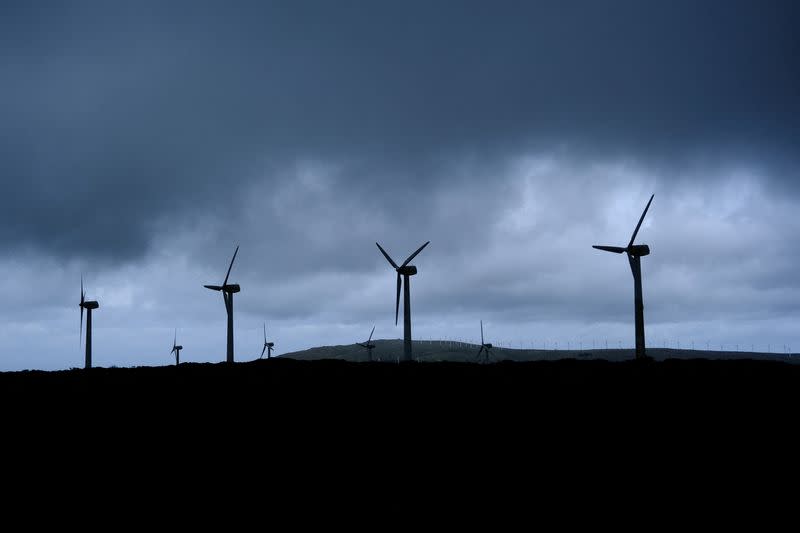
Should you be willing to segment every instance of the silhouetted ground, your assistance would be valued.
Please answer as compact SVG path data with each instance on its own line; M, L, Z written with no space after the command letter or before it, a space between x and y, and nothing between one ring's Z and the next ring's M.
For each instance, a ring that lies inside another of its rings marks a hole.
M657 490L685 500L689 494L705 499L727 487L740 493L743 480L758 476L759 482L746 487L768 487L777 475L792 479L796 471L796 424L800 395L800 366L774 361L667 360L662 362L571 360L481 365L457 363L358 363L331 360L303 361L281 358L234 364L182 364L178 366L0 373L0 402L7 464L26 465L15 482L37 496L43 484L58 484L60 494L72 494L91 471L93 498L115 501L111 488L145 487L170 503L177 488L214 507L218 500L206 501L211 493L227 502L246 502L261 513L265 491L278 492L302 506L339 497L353 513L371 499L398 504L400 510L421 504L437 506L461 490L469 494L458 497L461 507L482 499L482 491L492 492L494 509L505 514L509 500L525 515L547 500L531 499L532 491L562 502L606 501L619 506L654 498ZM683 504L669 503L670 514Z
M679 412L694 418L704 409L719 415L745 414L749 408L769 406L773 412L800 403L800 366L775 361L680 359L647 362L563 359L558 361L506 362L484 365L465 363L360 363L332 360L300 361L283 357L230 365L185 363L177 367L100 368L52 372L30 371L0 373L0 394L10 416L16 412L89 417L105 413L111 416L150 416L157 419L187 419L220 413L231 418L253 415L271 421L285 417L334 415L345 420L360 421L376 414L378 420L389 418L436 421L441 417L477 417L557 418L564 413L586 419L594 413L612 417L636 412L667 417Z

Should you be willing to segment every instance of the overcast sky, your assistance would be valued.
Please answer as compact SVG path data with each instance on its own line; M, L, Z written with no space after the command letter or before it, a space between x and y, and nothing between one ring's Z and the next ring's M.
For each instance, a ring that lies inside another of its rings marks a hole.
M394 325L395 274L373 243L378 240L398 263L428 239L432 242L413 262L421 272L411 280L414 338L478 338L482 318L489 341L545 345L633 345L633 282L626 258L592 249L591 244L625 245L650 194L656 196L637 240L653 250L642 262L648 346L704 346L764 350L800 347L800 224L797 207L800 196L800 7L794 1L687 1L281 2L74 1L0 3L0 267L0 370L82 367L78 305L82 272L89 297L101 301L94 315L94 363L99 366L166 365L175 327L187 361L224 361L226 312L220 295L201 286L221 283L236 244L242 245L229 280L243 286L235 301L236 359L251 360L261 352L263 321L279 354L315 346L364 341L374 323L376 338L402 338L402 323Z

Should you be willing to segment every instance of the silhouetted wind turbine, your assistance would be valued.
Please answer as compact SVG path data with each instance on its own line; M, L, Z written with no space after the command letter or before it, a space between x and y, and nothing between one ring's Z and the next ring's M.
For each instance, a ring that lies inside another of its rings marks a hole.
M401 275L405 284L404 289L404 361L412 361L411 325L410 310L410 292L409 277L417 274L417 267L408 264L415 257L428 245L430 241L428 241L409 256L401 266L398 266L381 246L376 241L376 244L389 263L394 267L397 273L396 325L398 319L400 294L402 282Z
M652 195L646 206L633 233L629 243L627 247L602 246L596 245L592 247L601 250L620 254L627 253L630 266L633 275L635 288L635 323L636 359L643 359L646 357L645 348L644 321L643 316L643 301L640 258L650 254L650 250L648 245L635 245L633 244L645 216L653 199L654 195Z
M99 308L99 303L96 301L89 301L85 300L85 293L83 285L83 280L81 275L81 293L79 306L81 309L81 317L79 335L79 341L82 332L83 324L83 312L85 308L87 311L87 324L86 335L85 358L85 368L88 369L92 367L92 310Z
M364 343L356 343L360 346L367 349L368 353L368 361L371 362L372 360L372 351L375 347L375 345L370 344L372 336L374 332L375 326L373 326L372 330L368 339L369 340Z
M177 330L175 330L175 334L174 339L173 346L171 351L170 354L175 353L176 361L176 366L179 365L180 361L180 352L183 348L183 346L181 345L177 345L176 340L177 340L176 333L177 335Z
M239 284L227 284L228 280L234 260L238 252L239 246L237 245L236 249L231 261L224 281L221 286L211 285L204 285L204 287L213 290L222 292L223 297L227 313L227 363L234 363L234 349L233 326L233 294L241 291Z
M272 342L267 342L266 331L266 323L264 323L264 346L262 350L262 352L259 358L260 360L263 356L265 351L267 351L268 359L271 357L271 354L273 350L274 343Z
M483 352L484 354L484 362L488 363L490 355L490 351L493 346L491 343L484 343L484 336L482 324L482 319L481 321L481 346L477 355L477 360L480 361L480 357Z

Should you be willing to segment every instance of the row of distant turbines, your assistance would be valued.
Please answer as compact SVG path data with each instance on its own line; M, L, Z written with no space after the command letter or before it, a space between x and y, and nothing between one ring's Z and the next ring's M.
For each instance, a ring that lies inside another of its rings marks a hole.
M227 363L234 363L233 311L233 295L241 290L239 284L227 284L233 264L238 253L239 246L237 246L222 285L203 285L209 289L222 292L227 314ZM83 312L86 308L87 315L85 358L85 368L92 368L92 311L99 308L99 303L95 301L89 301L85 299L85 291L81 277L81 297L79 305L81 310L81 334L83 327ZM170 355L175 354L176 365L180 364L180 352L184 347L177 344L177 329L174 336L173 346ZM267 341L265 322L264 327L264 344L260 358L267 352L270 359L275 343Z
M635 245L634 243L640 228L655 195L651 195L626 247L596 245L592 248L619 254L626 253L634 280L634 307L636 359L646 359L645 344L641 265L641 258L651 253L647 244ZM397 326L399 315L400 292L403 288L404 314L404 338L403 361L413 361L411 329L410 292L410 277L418 273L417 267L409 263L431 242L427 241L413 253L399 266L377 241L377 247L396 272L396 291L395 322ZM222 285L204 285L205 288L222 293L227 315L227 347L226 362L234 363L233 306L233 295L241 291L240 284L228 284L232 267L239 249L237 245ZM86 300L82 278L81 280L81 331L83 327L83 310L87 311L85 368L91 368L92 346L91 342L92 310L99 308L99 302ZM478 360L488 362L492 345L484 342L483 325L481 320L481 345L477 355ZM368 360L372 361L372 351L375 347L371 342L374 326L366 343L356 343L368 351ZM264 328L264 344L260 358L266 350L270 358L275 344L267 341L265 323ZM172 352L176 357L176 364L180 363L180 351L184 348L177 344L177 331L174 337Z

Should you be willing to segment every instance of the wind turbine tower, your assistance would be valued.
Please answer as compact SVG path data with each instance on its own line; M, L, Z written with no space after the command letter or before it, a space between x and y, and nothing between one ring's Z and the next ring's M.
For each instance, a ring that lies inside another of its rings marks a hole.
M83 312L85 308L87 312L87 322L85 352L85 368L88 369L92 367L92 310L99 308L99 303L96 301L87 301L85 298L85 294L82 276L81 279L81 293L79 306L81 310L80 334L82 333L83 325Z
M620 254L626 252L634 280L635 298L635 327L636 359L646 359L643 308L642 280L641 269L641 258L650 254L650 249L648 245L634 245L635 239L646 214L653 199L654 195L652 195L646 206L637 224L627 247L621 247L593 245L593 248L605 251Z
M212 285L203 285L208 289L222 292L227 314L227 355L226 359L228 363L234 363L233 312L233 295L241 290L239 284L228 284L228 281L232 266L238 252L239 246L237 245L236 249L231 261L222 286Z
M398 266L383 248L376 242L378 248L397 273L396 323L397 326L399 310L399 303L401 287L404 283L404 361L412 361L411 323L410 306L410 276L417 275L417 267L408 264L431 242L427 241L404 261L402 265Z

